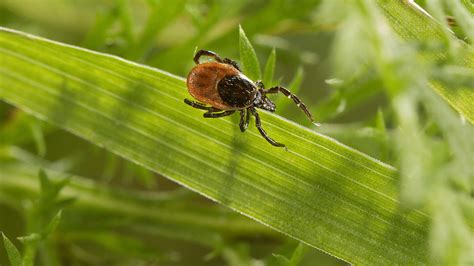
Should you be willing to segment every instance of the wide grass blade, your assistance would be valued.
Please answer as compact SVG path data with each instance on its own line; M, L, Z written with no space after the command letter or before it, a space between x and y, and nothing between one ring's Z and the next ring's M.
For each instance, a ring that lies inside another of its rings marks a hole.
M110 56L54 42L3 28L0 32L0 98L34 115L106 149L147 168L283 233L352 263L386 265L400 264L409 265L425 263L427 259L427 217L419 211L408 212L401 210L397 200L398 189L395 169L309 129L265 112L261 112L264 127L273 138L287 145L288 150L271 146L262 138L253 126L243 135L232 118L204 119L201 112L184 104L183 100L187 95L184 79L167 73Z

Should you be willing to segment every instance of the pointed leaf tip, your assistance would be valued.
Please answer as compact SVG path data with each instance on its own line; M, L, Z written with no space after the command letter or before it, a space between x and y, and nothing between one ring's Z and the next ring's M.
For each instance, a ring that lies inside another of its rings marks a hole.
M252 45L246 35L242 27L239 25L239 49L242 66L243 66L244 74L254 81L261 80L261 74L259 62L255 51Z
M3 232L1 232L5 249L7 253L8 259L10 263L10 265L15 266L20 266L23 264L21 255L19 251L16 247L7 237Z

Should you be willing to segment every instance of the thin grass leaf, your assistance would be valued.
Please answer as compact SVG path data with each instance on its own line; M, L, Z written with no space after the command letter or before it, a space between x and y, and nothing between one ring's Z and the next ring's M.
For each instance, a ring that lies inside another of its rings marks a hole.
M385 121L383 111L380 109L378 109L375 120L375 124L377 129L384 135L388 134L387 133L387 130Z
M0 33L1 79L0 98L32 114L140 165L156 172L197 192L296 239L353 263L364 264L421 264L427 261L427 216L418 211L405 212L399 208L396 172L393 168L324 136L274 115L261 111L263 125L272 137L287 144L288 150L271 147L252 126L244 135L230 118L208 120L202 118L202 112L191 108L182 102L187 96L184 79L165 72L138 65L118 58L53 42L15 31L2 29Z
M45 143L43 131L41 127L40 123L32 123L30 126L37 153L38 155L43 156L46 154L46 145Z
M19 251L16 247L7 237L3 232L2 234L4 246L6 250L10 264L12 266L21 266L23 265L23 261L21 255Z
M275 48L273 48L267 60L264 71L263 79L263 83L267 88L271 88L269 87L273 86L273 80L275 67L276 61L276 52Z
M243 70L246 76L247 76L252 80L256 81L261 79L261 74L260 65L257 56L253 47L247 37L242 27L239 25L239 45L240 57L242 64Z
M277 260L279 262L280 266L298 266L303 257L305 253L305 245L300 242L296 247L293 252L290 258L289 259L286 257L280 254L274 254L274 256Z
M42 234L43 237L47 237L49 235L54 231L55 231L60 221L62 213L62 210L61 210L57 212L57 213L52 219L46 226L43 231Z

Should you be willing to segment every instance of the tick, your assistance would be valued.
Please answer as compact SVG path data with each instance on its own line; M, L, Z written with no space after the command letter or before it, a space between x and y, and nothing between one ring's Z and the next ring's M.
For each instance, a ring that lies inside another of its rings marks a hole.
M263 109L274 113L277 105L268 98L267 94L281 93L293 101L305 114L313 123L313 119L311 114L303 102L286 88L278 86L266 89L261 81L254 82L242 73L238 64L234 61L227 58L222 58L212 51L200 50L194 55L194 61L196 65L190 72L187 78L187 85L189 93L199 102L184 99L185 103L195 108L208 111L202 115L206 118L217 118L227 116L240 111L240 121L239 126L242 133L247 129L250 119L250 115L255 116L255 125L263 137L271 144L278 147L285 147L285 145L275 141L270 137L262 127L260 118L256 108ZM212 57L215 61L200 62L202 56Z

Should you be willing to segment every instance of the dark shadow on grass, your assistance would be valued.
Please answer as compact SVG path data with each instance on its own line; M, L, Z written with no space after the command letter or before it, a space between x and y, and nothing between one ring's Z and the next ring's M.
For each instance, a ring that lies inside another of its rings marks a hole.
M58 126L61 127L69 121L75 112L78 106L74 101L75 101L77 93L68 86L70 86L70 82L67 78L63 76L63 80L61 85L59 89L59 94L57 95L53 105L49 109L49 114L45 114L47 118L48 116L50 120Z
M248 149L247 132L242 133L239 128L240 114L237 112L231 116L230 119L234 125L232 132L231 153L231 157L227 164L226 169L226 174L221 178L224 178L223 182L224 184L223 188L218 193L218 200L223 204L227 206L232 205L230 199L235 198L232 194L235 188L236 178L238 174L242 155Z

